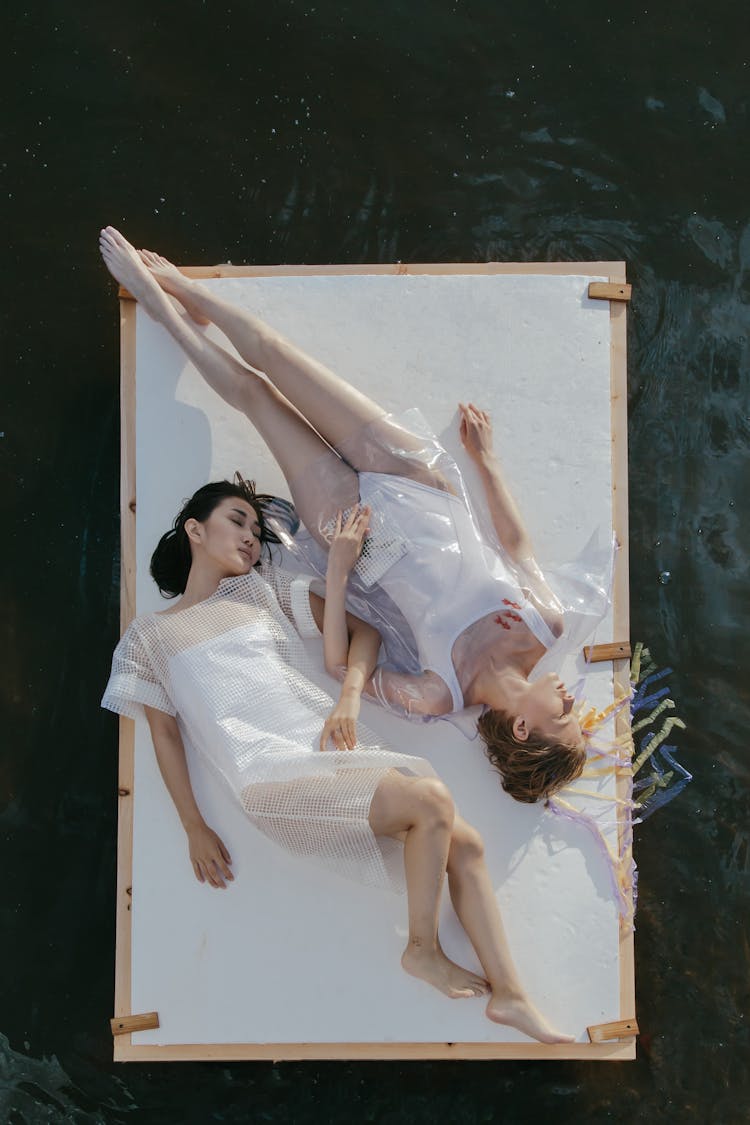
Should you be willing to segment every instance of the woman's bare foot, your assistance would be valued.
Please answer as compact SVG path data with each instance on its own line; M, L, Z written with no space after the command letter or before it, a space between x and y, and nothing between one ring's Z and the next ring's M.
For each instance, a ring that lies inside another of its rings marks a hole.
M129 291L132 295L155 320L162 322L167 315L176 315L164 294L146 269L134 248L121 233L109 225L100 232L99 244L102 257L109 271L118 282Z
M410 944L402 955L401 964L406 972L428 983L451 998L465 998L485 995L489 990L489 982L451 961L440 948L430 949Z
M493 992L486 1009L486 1016L494 1022L514 1027L530 1037L544 1043L568 1043L574 1041L574 1037L559 1032L549 1024L528 999L522 996L513 997Z
M206 325L211 322L200 310L198 306L202 287L188 278L173 264L169 260L153 251L143 249L138 252L141 260L161 288L179 301L193 321L201 325Z

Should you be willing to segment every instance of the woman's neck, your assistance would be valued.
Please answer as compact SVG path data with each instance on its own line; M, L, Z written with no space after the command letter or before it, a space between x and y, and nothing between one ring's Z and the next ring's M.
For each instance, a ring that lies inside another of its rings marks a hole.
M484 704L493 708L513 713L519 709L524 690L529 685L525 672L515 664L505 663L501 668L491 659L477 671L464 695L465 705Z
M184 609L201 602L212 596L218 588L220 582L225 576L212 567L198 566L194 563L190 570L184 593L173 609Z

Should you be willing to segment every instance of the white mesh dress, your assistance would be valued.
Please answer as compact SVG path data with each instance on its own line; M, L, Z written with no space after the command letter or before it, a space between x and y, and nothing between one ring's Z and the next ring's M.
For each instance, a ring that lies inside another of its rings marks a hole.
M309 604L309 578L297 578L266 564L246 575L223 580L213 596L184 610L140 616L131 623L115 650L111 674L102 702L103 707L133 718L140 716L144 704L177 717L183 740L217 770L239 800L251 821L267 836L296 856L312 858L359 882L404 890L401 846L388 838L376 838L367 822L372 796L386 772L394 768L411 775L434 775L427 761L391 751L359 722L357 749L344 752L318 750L321 731L334 700L309 680L310 660L300 637L319 635Z

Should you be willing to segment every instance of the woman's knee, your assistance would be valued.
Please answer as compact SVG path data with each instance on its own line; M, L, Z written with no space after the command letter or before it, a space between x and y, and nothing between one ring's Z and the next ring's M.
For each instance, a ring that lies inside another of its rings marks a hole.
M415 785L415 815L420 820L436 827L453 828L455 817L455 807L453 799L446 785L437 778L420 778Z
M455 816L455 807L448 788L437 778L417 778L392 770L385 775L374 793L370 807L369 822L375 834L392 835L408 831L415 827L435 829L451 832Z
M483 841L479 832L461 818L456 818L452 832L449 859L449 865L466 867L466 866L479 864L484 862L485 850Z

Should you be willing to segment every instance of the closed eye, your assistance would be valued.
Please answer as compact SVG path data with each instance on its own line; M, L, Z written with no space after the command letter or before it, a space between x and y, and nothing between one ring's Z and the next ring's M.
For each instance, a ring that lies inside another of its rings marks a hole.
M259 524L254 524L251 529L253 535L255 539L261 542L261 530ZM245 524L244 519L238 518L234 518L230 516L230 520L237 526L244 528Z
M229 515L229 519L238 526L244 527L249 517L246 512L238 508L234 508ZM260 539L261 533L261 529L259 524L256 519L252 525L252 532L254 537Z

